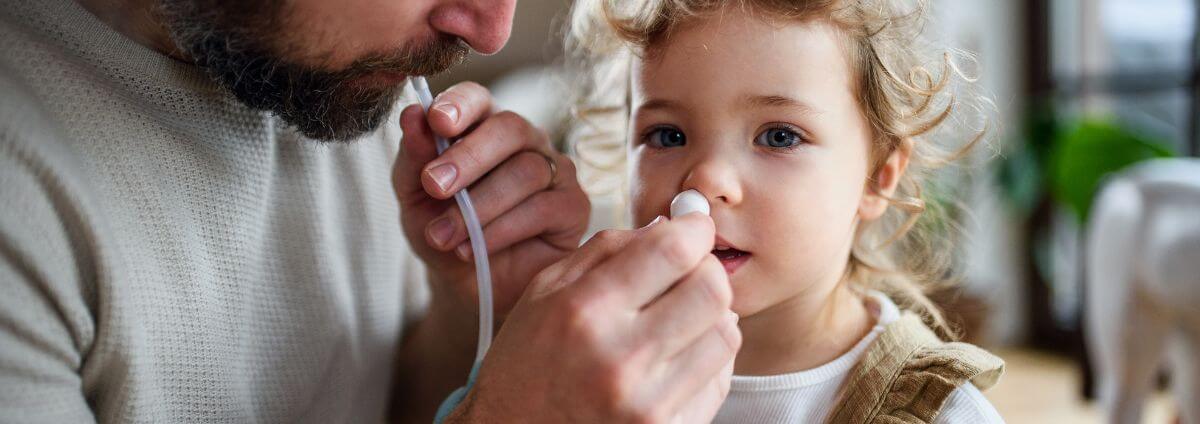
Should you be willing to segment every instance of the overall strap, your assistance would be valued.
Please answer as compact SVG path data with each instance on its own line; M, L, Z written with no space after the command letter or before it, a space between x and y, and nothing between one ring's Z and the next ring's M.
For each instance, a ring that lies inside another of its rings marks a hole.
M943 343L914 313L905 312L901 318L887 327L871 345L848 377L842 389L839 403L830 415L830 423L931 423L955 389L969 382L982 391L994 385L1003 371L1003 360L979 348L965 343Z

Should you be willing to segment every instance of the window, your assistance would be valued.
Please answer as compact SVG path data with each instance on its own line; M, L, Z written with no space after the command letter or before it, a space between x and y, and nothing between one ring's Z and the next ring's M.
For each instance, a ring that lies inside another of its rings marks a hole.
M1070 115L1107 115L1134 130L1164 142L1182 154L1196 155L1200 149L1195 128L1197 81L1195 45L1197 6L1193 0L1051 0L1041 2L1047 9L1049 21L1048 60L1049 88L1060 111Z

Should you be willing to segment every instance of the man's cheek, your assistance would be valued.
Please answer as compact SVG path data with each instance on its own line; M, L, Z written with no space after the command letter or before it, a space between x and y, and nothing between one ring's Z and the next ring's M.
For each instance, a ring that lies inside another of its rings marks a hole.
M345 68L370 51L366 42L371 37L360 38L345 25L349 18L345 16L351 8L340 2L333 2L302 0L280 12L285 15L277 17L282 26L272 37L276 53L290 62L306 67L328 71L337 71Z

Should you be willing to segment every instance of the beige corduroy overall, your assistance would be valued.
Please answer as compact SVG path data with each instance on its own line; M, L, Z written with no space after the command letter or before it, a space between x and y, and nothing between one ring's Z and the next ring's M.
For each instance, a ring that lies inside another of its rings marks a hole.
M887 327L866 351L847 379L839 397L840 401L831 414L829 423L847 424L879 423L893 424L904 423L932 423L953 391L969 381L982 391L997 383L1005 365L1001 359L973 345L955 342L944 342L928 328L916 314L905 312L901 318Z

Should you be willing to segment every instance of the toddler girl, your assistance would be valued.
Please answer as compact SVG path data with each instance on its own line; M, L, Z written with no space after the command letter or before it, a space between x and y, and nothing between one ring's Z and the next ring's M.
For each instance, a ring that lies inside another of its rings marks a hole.
M955 94L974 83L955 67L950 50L931 50L920 34L926 3L882 0L596 0L576 2L571 37L591 77L590 95L579 110L580 125L573 144L584 163L610 139L622 139L629 166L628 194L635 227L666 214L674 194L694 188L707 197L718 234L713 251L728 272L743 338L728 398L715 419L719 422L1002 422L980 391L996 383L1004 363L976 346L944 341L952 333L923 291L946 276L947 236L918 220L925 208L921 187L933 166L960 155L939 154L938 144L954 140L947 128L969 99ZM958 154L983 138L980 130L958 137Z

